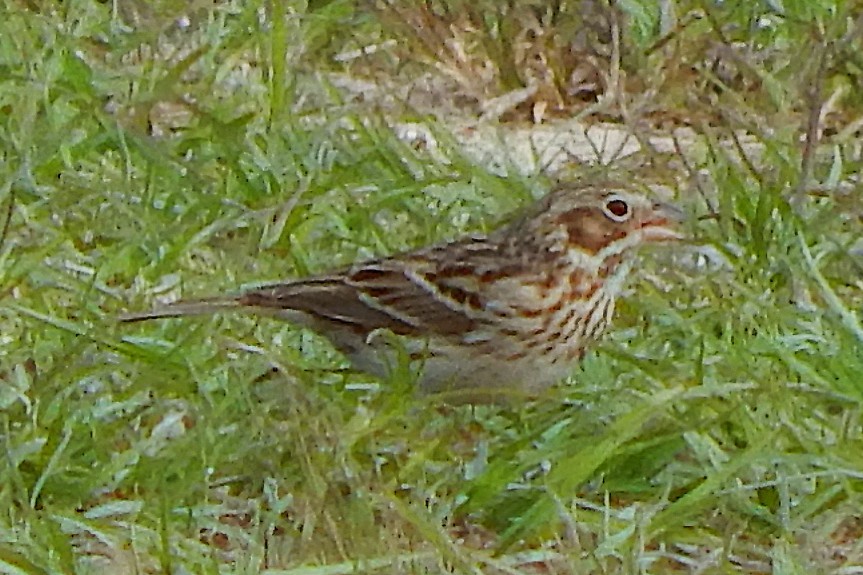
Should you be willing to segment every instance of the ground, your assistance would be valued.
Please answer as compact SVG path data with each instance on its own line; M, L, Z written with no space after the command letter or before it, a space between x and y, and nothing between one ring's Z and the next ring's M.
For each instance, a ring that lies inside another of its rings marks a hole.
M625 2L611 10L605 3L455 1L157 2L80 0L75 2L7 2L0 28L0 435L5 455L0 464L0 571L12 573L696 573L856 573L863 570L863 383L863 201L860 196L861 20L857 4L836 2ZM647 178L687 211L686 243L644 253L622 300L612 331L546 396L512 405L455 407L413 394L409 373L381 380L353 372L325 339L279 321L230 315L121 325L117 314L173 300L237 290L241 285L320 272L361 259L490 229L560 179L599 176L607 170Z

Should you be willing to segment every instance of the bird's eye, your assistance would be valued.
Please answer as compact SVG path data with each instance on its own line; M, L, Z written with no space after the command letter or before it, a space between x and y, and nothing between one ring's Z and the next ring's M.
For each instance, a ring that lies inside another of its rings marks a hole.
M613 197L606 202L604 206L605 215L614 221L619 222L626 221L631 215L630 207L626 201L618 197Z

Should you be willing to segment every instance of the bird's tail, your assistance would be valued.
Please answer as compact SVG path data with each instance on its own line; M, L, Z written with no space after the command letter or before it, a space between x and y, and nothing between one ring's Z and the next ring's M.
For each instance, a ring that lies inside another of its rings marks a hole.
M117 319L121 322L128 323L156 319L195 315L205 315L228 309L234 309L241 305L236 297L226 296L228 297L217 297L195 300L183 300L147 311L139 312L128 312L120 314Z

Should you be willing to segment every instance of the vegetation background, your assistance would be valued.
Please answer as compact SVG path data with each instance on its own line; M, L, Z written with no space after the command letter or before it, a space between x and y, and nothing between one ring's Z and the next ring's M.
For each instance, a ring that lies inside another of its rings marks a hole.
M6 573L263 573L274 574L405 573L863 573L863 201L860 180L863 115L863 6L854 0L401 1L3 0L0 11L0 510L0 571ZM691 213L688 246L645 254L608 337L549 396L515 407L450 408L413 395L405 373L381 382L354 372L320 337L275 321L230 315L119 326L115 314L172 299L235 289L245 283L311 274L363 258L487 229L547 188L552 179L604 170L634 170L667 183ZM581 138L593 155L584 159L567 146ZM548 134L567 142L546 157ZM621 133L629 143L607 153Z

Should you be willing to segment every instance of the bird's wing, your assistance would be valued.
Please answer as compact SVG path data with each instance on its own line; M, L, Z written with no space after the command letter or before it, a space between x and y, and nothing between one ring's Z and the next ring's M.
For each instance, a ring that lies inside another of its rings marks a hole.
M340 274L270 285L248 291L238 298L239 305L275 310L294 310L302 312L317 320L329 323L335 322L364 334L383 327L399 335L464 334L474 328L479 314L475 312L484 305L478 283L471 277L464 261L456 258L450 264L436 260L433 253L423 251L397 258L385 259L360 264Z
M399 335L422 336L434 334L460 336L475 329L485 316L487 292L490 276L499 275L500 260L493 244L477 236L392 257L358 264L346 270L328 275L271 284L248 290L239 295L179 302L148 312L121 315L121 321L136 321L156 318L209 313L230 308L243 307L278 316L314 328L323 324L366 335L377 329L387 329Z

